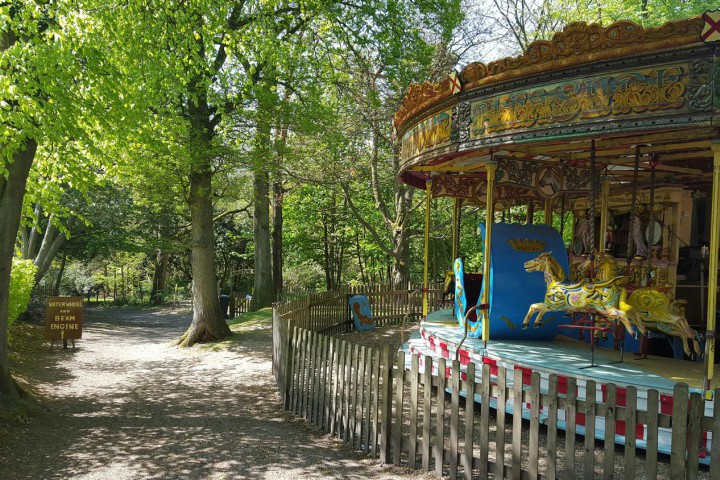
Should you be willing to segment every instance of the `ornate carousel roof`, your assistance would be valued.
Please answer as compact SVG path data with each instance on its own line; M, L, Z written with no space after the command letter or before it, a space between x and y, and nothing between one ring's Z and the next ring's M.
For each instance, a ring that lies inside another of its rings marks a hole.
M612 181L613 187L621 189L635 180L637 160L637 184L647 182L654 168L656 183L691 187L708 183L712 177L712 143L718 141L718 112L720 108L720 63L716 57L720 12L709 12L704 15L646 29L632 22L618 22L608 26L573 22L550 40L534 42L522 55L485 64L475 62L437 84L412 85L393 121L401 147L400 180L422 189L431 178L433 195L480 198L486 164L490 159L499 163L497 184L508 198L526 198L522 195L554 195L558 192L587 192L591 163Z

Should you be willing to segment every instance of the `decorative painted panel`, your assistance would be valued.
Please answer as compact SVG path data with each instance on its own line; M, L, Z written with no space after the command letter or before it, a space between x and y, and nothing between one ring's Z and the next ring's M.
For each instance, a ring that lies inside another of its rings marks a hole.
M607 117L637 115L645 112L678 110L685 106L690 78L690 65L686 63L641 69L635 69L616 73L577 79L485 98L471 103L470 139L475 139L512 130L523 130L588 121L592 122Z
M401 158L405 159L413 157L429 149L443 146L450 143L451 121L452 110L447 110L431 116L420 122L404 134L402 138L401 149Z

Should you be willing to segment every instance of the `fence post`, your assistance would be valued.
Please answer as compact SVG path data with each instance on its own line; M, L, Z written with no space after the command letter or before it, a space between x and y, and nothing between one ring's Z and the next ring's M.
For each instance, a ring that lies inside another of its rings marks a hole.
M272 372L275 377L277 383L278 377L277 367L281 359L281 354L280 352L282 348L281 335L279 328L279 316L277 310L277 304L273 304L272 317L272 336L273 340L272 359Z
M671 453L671 478L685 478L686 468L687 423L688 421L688 385L679 383L674 386L673 399Z
M382 354L382 368L381 403L382 409L380 423L380 461L385 464L388 464L390 460L390 438L391 434L390 430L391 420L391 403L392 391L391 376L392 366L390 362L390 349L388 345L384 346Z
M397 372L395 380L395 417L394 421L395 427L393 433L393 463L399 466L401 461L402 445L402 427L403 417L404 395L405 359L405 351L399 351L397 357Z
M283 398L286 411L290 405L290 383L292 380L292 357L293 359L292 341L293 321L289 320L283 325L285 338L283 344L285 348L282 353L283 359L281 363L284 369L283 376ZM272 312L276 312L275 308Z

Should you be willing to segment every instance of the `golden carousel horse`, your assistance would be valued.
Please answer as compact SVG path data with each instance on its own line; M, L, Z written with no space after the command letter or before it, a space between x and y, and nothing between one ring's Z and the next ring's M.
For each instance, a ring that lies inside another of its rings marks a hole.
M608 320L621 322L631 335L635 335L628 313L617 307L625 300L626 291L618 285L624 277L617 277L601 282L596 282L584 280L573 284L565 283L566 276L560 264L551 256L552 252L544 252L537 257L524 263L524 267L527 272L540 271L544 273L547 287L544 302L531 305L523 322L523 328L527 328L533 315L538 314L534 324L537 327L542 326L542 318L544 313L552 311L566 311L574 313L596 313ZM642 324L636 323L641 332L645 331Z
M632 290L626 301L618 305L621 310L625 311L635 324L641 324L648 329L665 334L681 338L685 354L690 357L692 353L689 346L689 341L692 341L694 354L701 355L697 332L691 328L685 316L685 300L675 300L672 295L672 285L661 285L652 287L642 287ZM616 276L618 269L616 260L611 256L603 252L595 252L596 273L594 277L597 281L604 281ZM589 268L589 260L585 260L578 269L579 272L586 272Z

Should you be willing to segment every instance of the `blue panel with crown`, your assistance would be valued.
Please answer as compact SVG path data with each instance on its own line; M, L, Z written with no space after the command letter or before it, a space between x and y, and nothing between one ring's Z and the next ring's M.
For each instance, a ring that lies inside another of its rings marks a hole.
M570 322L562 312L549 312L544 315L542 327L522 329L522 323L532 303L543 303L546 287L544 275L540 272L525 272L524 263L535 258L542 252L552 252L552 256L560 265L566 275L568 275L569 263L564 243L559 233L551 227L543 225L530 225L498 223L493 225L490 261L489 299L490 339L507 339L544 340L553 339L558 332L558 324ZM471 329L468 335L472 338L481 338L482 330L479 320L476 325L470 322ZM485 232L484 224L480 224L481 232L484 240Z

